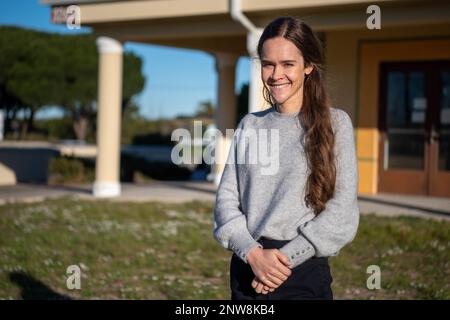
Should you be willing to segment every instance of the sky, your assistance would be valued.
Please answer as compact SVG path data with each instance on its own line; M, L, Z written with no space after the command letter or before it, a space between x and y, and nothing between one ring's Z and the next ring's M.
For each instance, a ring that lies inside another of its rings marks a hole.
M193 114L202 101L212 101L213 105L217 105L217 77L214 58L205 52L129 42L124 45L125 51L132 51L143 59L143 73L146 78L146 83L142 92L136 98L140 114L145 117L151 119L176 117L178 115L186 115ZM0 25L12 25L47 32L70 34L84 32L92 32L89 28L83 27L81 19L81 29L70 30L64 25L55 25L51 23L51 11L49 6L41 4L39 0L1 0L0 5ZM249 81L249 58L241 57L238 62L236 70L236 92L238 92L243 84ZM55 108L47 108L37 114L37 118L60 116L60 112Z

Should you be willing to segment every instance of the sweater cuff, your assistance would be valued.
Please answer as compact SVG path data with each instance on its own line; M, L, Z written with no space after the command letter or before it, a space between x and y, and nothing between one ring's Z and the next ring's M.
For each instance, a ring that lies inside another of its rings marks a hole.
M248 233L248 235L235 235L230 239L229 244L229 248L241 259L247 264L247 255L254 247L258 246L261 248L263 248L261 244L254 240L252 236Z
M288 257L291 263L291 269L301 264L309 259L315 255L315 249L313 245L303 236L299 235L281 248L279 250Z

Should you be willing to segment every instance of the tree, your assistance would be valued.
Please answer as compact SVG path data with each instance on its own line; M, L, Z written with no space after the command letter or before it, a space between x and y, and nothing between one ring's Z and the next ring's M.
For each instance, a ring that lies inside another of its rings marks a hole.
M16 117L18 111L22 110L25 116L22 125L22 135L26 135L33 125L34 116L40 107L56 102L56 94L58 90L58 78L59 72L57 64L53 61L59 57L57 51L52 49L52 47L47 45L50 41L52 36L48 34L15 28L7 27L0 30L0 40L2 49L0 63L0 83L2 95L1 102L2 108L6 110L8 122L11 120L10 116Z
M142 59L136 55L132 52L127 52L124 54L123 71L123 81L122 104L122 115L125 111L125 109L135 106L135 104L132 100L135 95L142 91L145 85L146 78L144 76L141 71L142 69Z
M78 140L85 140L90 126L96 115L97 85L98 55L94 37L91 35L77 35L73 36L61 36L58 40L58 46L61 53L64 58L61 65L61 72L63 75L63 79L59 96L58 103L73 121L73 129Z
M98 61L98 55L94 36L90 35L76 35L78 36L66 37L63 40L65 53L64 66L64 88L61 92L61 104L73 119L74 130L78 140L85 140L89 126L94 122L97 112L97 101ZM132 98L144 88L145 78L141 71L142 65L142 59L131 52L124 53L123 72L122 109L122 115L124 115L125 109L133 106Z
M0 27L0 105L6 112L6 130L10 129L10 124L21 110L26 116L22 124L22 134L25 135L33 126L34 116L38 110L44 106L54 105L62 107L64 112L73 119L73 129L78 140L85 140L88 130L95 121L97 110L98 53L94 36L90 34L78 35L68 35L50 34L13 27ZM141 72L142 62L140 58L133 53L127 51L124 55L124 66L122 112L127 108L134 105L132 98L144 88L145 78Z

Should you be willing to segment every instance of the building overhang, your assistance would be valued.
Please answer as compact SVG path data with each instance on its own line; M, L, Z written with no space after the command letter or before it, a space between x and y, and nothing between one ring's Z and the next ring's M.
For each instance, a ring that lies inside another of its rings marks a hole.
M211 51L233 52L240 55L246 55L246 29L230 17L230 0L152 0L144 1L140 0L124 1L98 0L41 0L41 3L52 6L53 10L73 4L80 6L81 16L81 25L93 28L95 33L112 37L122 41L131 41ZM263 27L275 17L288 15L302 18L318 32L338 30L366 28L367 7L372 4L373 0L307 0L303 1L293 0L242 0L242 12L258 27ZM382 28L412 25L448 23L450 19L450 4L446 1L388 0L376 1L381 8Z

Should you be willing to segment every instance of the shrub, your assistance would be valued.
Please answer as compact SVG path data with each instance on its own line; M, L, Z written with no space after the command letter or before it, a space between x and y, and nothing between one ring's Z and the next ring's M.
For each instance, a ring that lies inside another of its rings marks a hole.
M58 157L52 159L50 163L50 172L49 183L83 183L92 182L94 177L94 170L83 160L71 157Z

